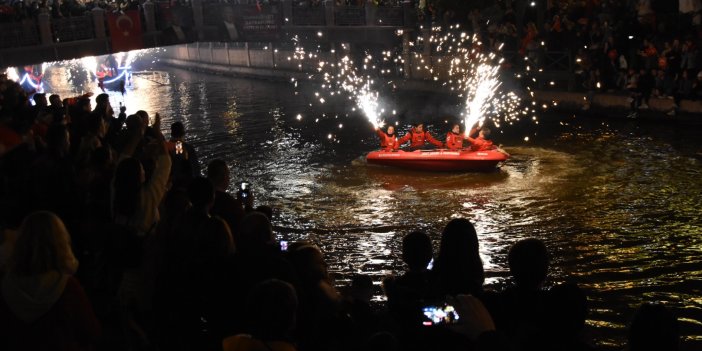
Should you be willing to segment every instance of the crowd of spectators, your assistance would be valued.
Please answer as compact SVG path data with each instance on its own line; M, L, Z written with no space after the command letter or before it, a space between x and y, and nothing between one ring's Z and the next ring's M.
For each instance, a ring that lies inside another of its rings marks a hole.
M535 69L542 67L545 71L571 69L575 74L574 90L630 94L633 109L648 108L648 99L652 97L674 99L674 112L682 99L702 100L702 56L699 51L702 44L701 1L637 0L550 0L540 14L535 3L504 0L485 10L467 9L465 4L452 5L450 1L429 2L420 14L426 19L425 23L446 25L458 22L481 34L485 42L495 48L504 42L503 51L511 54L512 63L520 69L529 64ZM525 56L531 60L524 64ZM540 15L543 25L538 25Z
M50 14L55 19L84 16L90 14L90 10L96 8L102 8L109 12L132 10L138 9L140 3L136 0L90 0L86 1L74 0L49 0L21 1L2 0L0 3L0 23L13 23L20 22L27 19L36 19L39 14L43 11Z
M0 75L0 349L7 350L329 350L592 350L582 333L587 315L587 297L579 287L569 283L545 287L549 266L548 248L538 239L523 239L512 246L507 257L513 284L496 292L485 287L479 240L472 222L456 218L446 224L437 249L425 232L409 232L402 240L401 256L407 267L404 273L384 279L382 287L388 303L379 308L370 304L374 286L369 276L354 275L350 286L340 289L328 272L323 252L313 242L293 242L283 251L272 231L273 211L269 206L254 207L253 198L229 193L229 167L222 159L209 162L205 178L182 123L172 123L169 140L162 135L159 115L140 111L126 117L124 108L114 112L106 94L97 95L94 108L86 95L63 99L57 95L33 94L34 107L19 85ZM678 350L678 320L662 305L644 304L629 327L629 350Z
M564 53L567 66L575 76L573 89L594 92L616 92L630 94L635 108L647 108L649 98L656 97L673 99L677 108L681 99L702 100L702 32L700 27L702 3L692 0L547 0L545 9L537 11L543 5L532 6L526 1L502 0L482 10L471 8L472 3L443 0L415 0L420 24L443 24L462 23L482 36L485 42L495 47L504 42L503 51L515 54L511 57L519 69L523 68L523 56L529 57L535 67L563 70L563 67L550 67L550 62L564 63L561 58L546 60L547 52ZM0 4L0 21L13 21L35 17L41 9L47 9L55 18L80 16L96 6L112 10L136 9L139 3L135 0L117 1L42 0L5 2ZM341 5L365 5L366 1L345 0L336 2ZM376 1L375 5L398 5L398 2ZM320 1L298 2L318 6Z

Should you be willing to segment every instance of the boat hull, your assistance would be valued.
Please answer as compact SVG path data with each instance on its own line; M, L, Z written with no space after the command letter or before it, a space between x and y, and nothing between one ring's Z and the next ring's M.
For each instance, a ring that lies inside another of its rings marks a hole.
M482 172L494 170L499 163L509 158L508 154L498 149L482 151L456 150L451 150L439 149L437 150L395 151L374 151L369 153L366 158L368 163L373 164L417 170L428 171L475 171Z

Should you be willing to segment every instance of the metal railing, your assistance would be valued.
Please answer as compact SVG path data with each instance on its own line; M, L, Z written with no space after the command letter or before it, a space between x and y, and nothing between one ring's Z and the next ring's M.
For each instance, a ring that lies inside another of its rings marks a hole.
M26 20L20 23L12 23L0 24L0 48L13 48L27 46L38 45L40 41L36 22L33 20Z
M66 42L78 40L90 39L94 38L95 34L93 20L92 16L86 14L86 16L52 19L51 24L55 42Z
M375 9L376 13L375 21L375 25L388 26L401 26L405 25L404 20L404 8L400 6L380 6Z
M292 13L292 24L300 26L322 26L326 24L325 11L325 7L321 6L293 6Z
M334 6L334 24L341 26L353 26L366 25L366 11L364 7L358 6Z

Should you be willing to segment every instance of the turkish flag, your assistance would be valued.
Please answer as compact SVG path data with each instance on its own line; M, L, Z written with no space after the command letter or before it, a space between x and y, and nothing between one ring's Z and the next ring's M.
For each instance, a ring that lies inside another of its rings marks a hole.
M130 10L123 13L108 14L108 23L112 47L112 52L122 52L131 50L140 49L144 47L142 36L142 26L138 10Z

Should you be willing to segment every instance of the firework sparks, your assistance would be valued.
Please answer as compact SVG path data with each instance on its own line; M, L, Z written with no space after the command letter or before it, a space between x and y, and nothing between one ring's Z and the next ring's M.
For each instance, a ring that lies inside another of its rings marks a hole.
M318 71L323 79L322 87L328 95L333 96L341 94L342 92L347 94L349 99L355 102L356 107L363 113L371 124L375 127L381 127L385 124L380 115L383 111L380 107L379 94L375 87L376 82L373 77L376 76L377 67L373 62L373 57L367 54L364 59L363 64L360 68L355 65L353 60L346 55L337 63L332 62L320 61L318 64ZM322 103L324 103L324 97L320 97L320 93L316 91L315 96Z
M344 96L355 103L352 111L360 110L374 127L382 127L384 110L381 105L384 100L383 92L397 88L396 80L409 77L436 83L444 87L445 91L459 98L459 112L467 131L489 122L499 129L504 124L512 125L522 117L527 116L536 123L536 106L533 92L528 86L526 97L532 104L522 102L521 94L514 90L521 84L530 83L534 79L530 72L539 70L530 66L529 57L525 58L525 70L512 74L506 74L500 69L514 63L506 63L501 56L502 43L496 43L491 46L482 42L477 35L464 32L456 25L444 29L436 27L417 36L416 40L409 42L409 47L423 48L418 52L412 49L408 50L384 51L375 57L367 53L356 62L348 56L338 55L333 50L325 54L313 49L311 53L298 46L289 59L296 59L300 70L312 64L316 73L307 77L321 81L321 90L316 92L314 98L318 103L331 102L331 98ZM504 81L507 76L511 77L510 82ZM345 52L343 44L340 51ZM297 81L293 79L293 83L297 86Z

